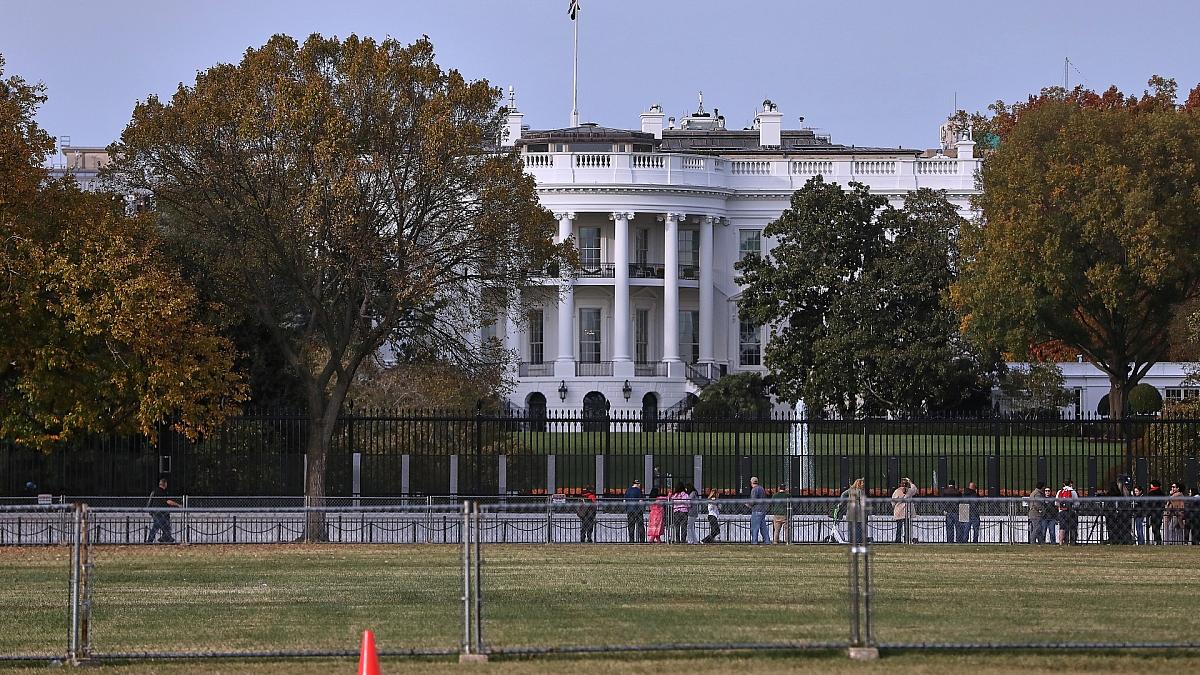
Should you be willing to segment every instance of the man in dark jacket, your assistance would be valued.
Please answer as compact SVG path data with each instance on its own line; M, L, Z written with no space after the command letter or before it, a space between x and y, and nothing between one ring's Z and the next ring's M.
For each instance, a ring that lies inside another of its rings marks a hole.
M151 509L150 514L152 518L152 522L146 538L146 543L154 543L156 532L160 535L157 541L161 543L174 543L169 512L166 510L171 507L178 508L182 505L167 495L167 478L161 478L157 486L150 495L147 504L147 508Z
M646 539L646 526L643 518L644 506L641 502L644 498L640 480L635 479L624 495L626 503L628 538L629 543L644 543Z
M945 527L946 543L955 543L957 539L958 529L958 503L954 500L961 497L962 493L951 479L941 491L940 497L944 499L942 506L945 522Z
M979 496L976 483L972 481L962 492L962 497L970 499L966 502L968 513L968 519L966 523L960 523L958 543L978 543L981 524Z

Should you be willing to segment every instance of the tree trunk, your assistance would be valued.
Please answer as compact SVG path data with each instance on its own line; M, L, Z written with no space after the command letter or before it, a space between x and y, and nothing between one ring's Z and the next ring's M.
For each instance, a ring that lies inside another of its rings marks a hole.
M310 433L307 440L306 457L306 481L305 488L306 504L312 507L324 507L326 491L326 471L329 442L329 435L323 422L323 416L317 417L310 414ZM305 527L305 542L328 542L328 534L325 513L322 509L306 512Z
M1126 378L1118 378L1110 375L1109 410L1109 417L1113 420L1120 420L1124 418L1128 391L1132 388L1131 383L1128 382Z

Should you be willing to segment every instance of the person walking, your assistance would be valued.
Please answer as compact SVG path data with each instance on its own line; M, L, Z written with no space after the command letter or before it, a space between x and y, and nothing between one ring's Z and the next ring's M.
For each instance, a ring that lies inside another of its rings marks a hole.
M957 500L962 494L953 480L949 480L946 485L941 491L942 504L945 526L945 535L946 543L953 543L957 542L958 526L958 504Z
M662 538L666 523L666 511L668 504L668 498L660 492L658 487L653 487L649 496L653 501L650 507L650 512L647 533L647 541L653 543L662 543Z
M714 543L719 536L719 515L720 513L718 500L719 496L717 491L714 489L709 492L707 503L707 518L709 526L709 533L702 541L705 543Z
M1078 501L1078 495L1071 479L1066 479L1056 495L1055 502L1058 512L1058 544L1063 545L1072 545L1077 543L1077 535L1078 515L1077 511Z
M1036 488L1030 492L1027 499L1028 509L1028 544L1043 543L1045 540L1045 532L1042 522L1046 515L1046 501L1044 496L1045 482L1038 482Z
M1147 510L1146 505L1142 497L1144 496L1141 487L1134 485L1132 493L1132 512L1133 516L1132 520L1134 537L1137 545L1146 545L1146 516Z
M1164 538L1166 544L1185 544L1185 524L1184 517L1187 500L1179 483L1175 482L1170 485L1168 497L1162 517Z
M146 506L150 511L152 522L145 539L145 543L154 543L156 534L159 534L158 543L175 543L172 533L171 519L168 508L182 508L181 504L167 495L168 482L166 478L160 478L156 487L152 490Z
M750 481L751 489L750 495L751 525L750 540L752 544L769 544L769 530L766 520L768 501L765 489L760 485L758 477L751 477Z
M786 485L780 484L772 497L771 507L772 529L772 540L774 544L784 544L785 540L790 542L790 528L787 527L789 519L789 501L790 496L787 491Z
M866 542L865 530L866 520L866 513L864 509L865 485L865 478L859 478L854 480L848 489L842 493L841 498L845 505L844 512L846 516L848 531L848 539L850 544L861 544Z
M892 493L891 500L893 507L893 517L895 529L894 536L894 543L902 543L906 541L915 543L915 539L912 535L912 519L914 515L914 507L912 500L918 495L918 489L909 478L901 478L899 485L896 490Z
M671 497L673 541L675 543L687 543L687 522L690 503L690 493L686 483L680 483Z
M1191 489L1189 498L1186 505L1184 517L1186 525L1186 538L1187 542L1193 545L1200 545L1200 484Z
M642 501L644 497L640 480L635 479L626 491L624 496L627 521L628 543L644 543L646 539L646 526L643 518L644 508Z
M1146 500L1145 515L1148 527L1148 539L1151 544L1163 544L1162 520L1164 502L1160 498L1166 496L1162 488L1161 481L1154 479L1149 482L1149 489L1145 495L1151 499Z

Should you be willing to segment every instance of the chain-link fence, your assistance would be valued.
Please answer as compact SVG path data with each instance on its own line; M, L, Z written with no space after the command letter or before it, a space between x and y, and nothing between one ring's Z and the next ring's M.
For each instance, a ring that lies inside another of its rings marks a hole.
M1149 520L1157 523L1166 544L1186 544L1200 528L1200 502L1182 496L1081 499L1067 491L997 499L968 496L871 498L854 488L840 498L724 499L681 493L650 500L496 499L455 504L431 499L303 507L216 500L170 509L123 506L0 507L0 538L10 545L0 550L0 654L6 659L85 659L350 656L362 629L373 628L383 654L426 655L862 647L915 648L1136 647L1200 648L1200 619L1187 609L1200 599L1200 567L1188 546L1134 546Z

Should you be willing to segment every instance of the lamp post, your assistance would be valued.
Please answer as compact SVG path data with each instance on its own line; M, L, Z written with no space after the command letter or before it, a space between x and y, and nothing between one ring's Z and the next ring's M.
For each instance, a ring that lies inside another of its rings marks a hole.
M564 380L562 380L559 385L558 390L559 396L561 401L565 402L567 395L568 390Z
M632 393L632 388L630 384L629 380L625 380L622 391L625 401L629 401L631 397Z

